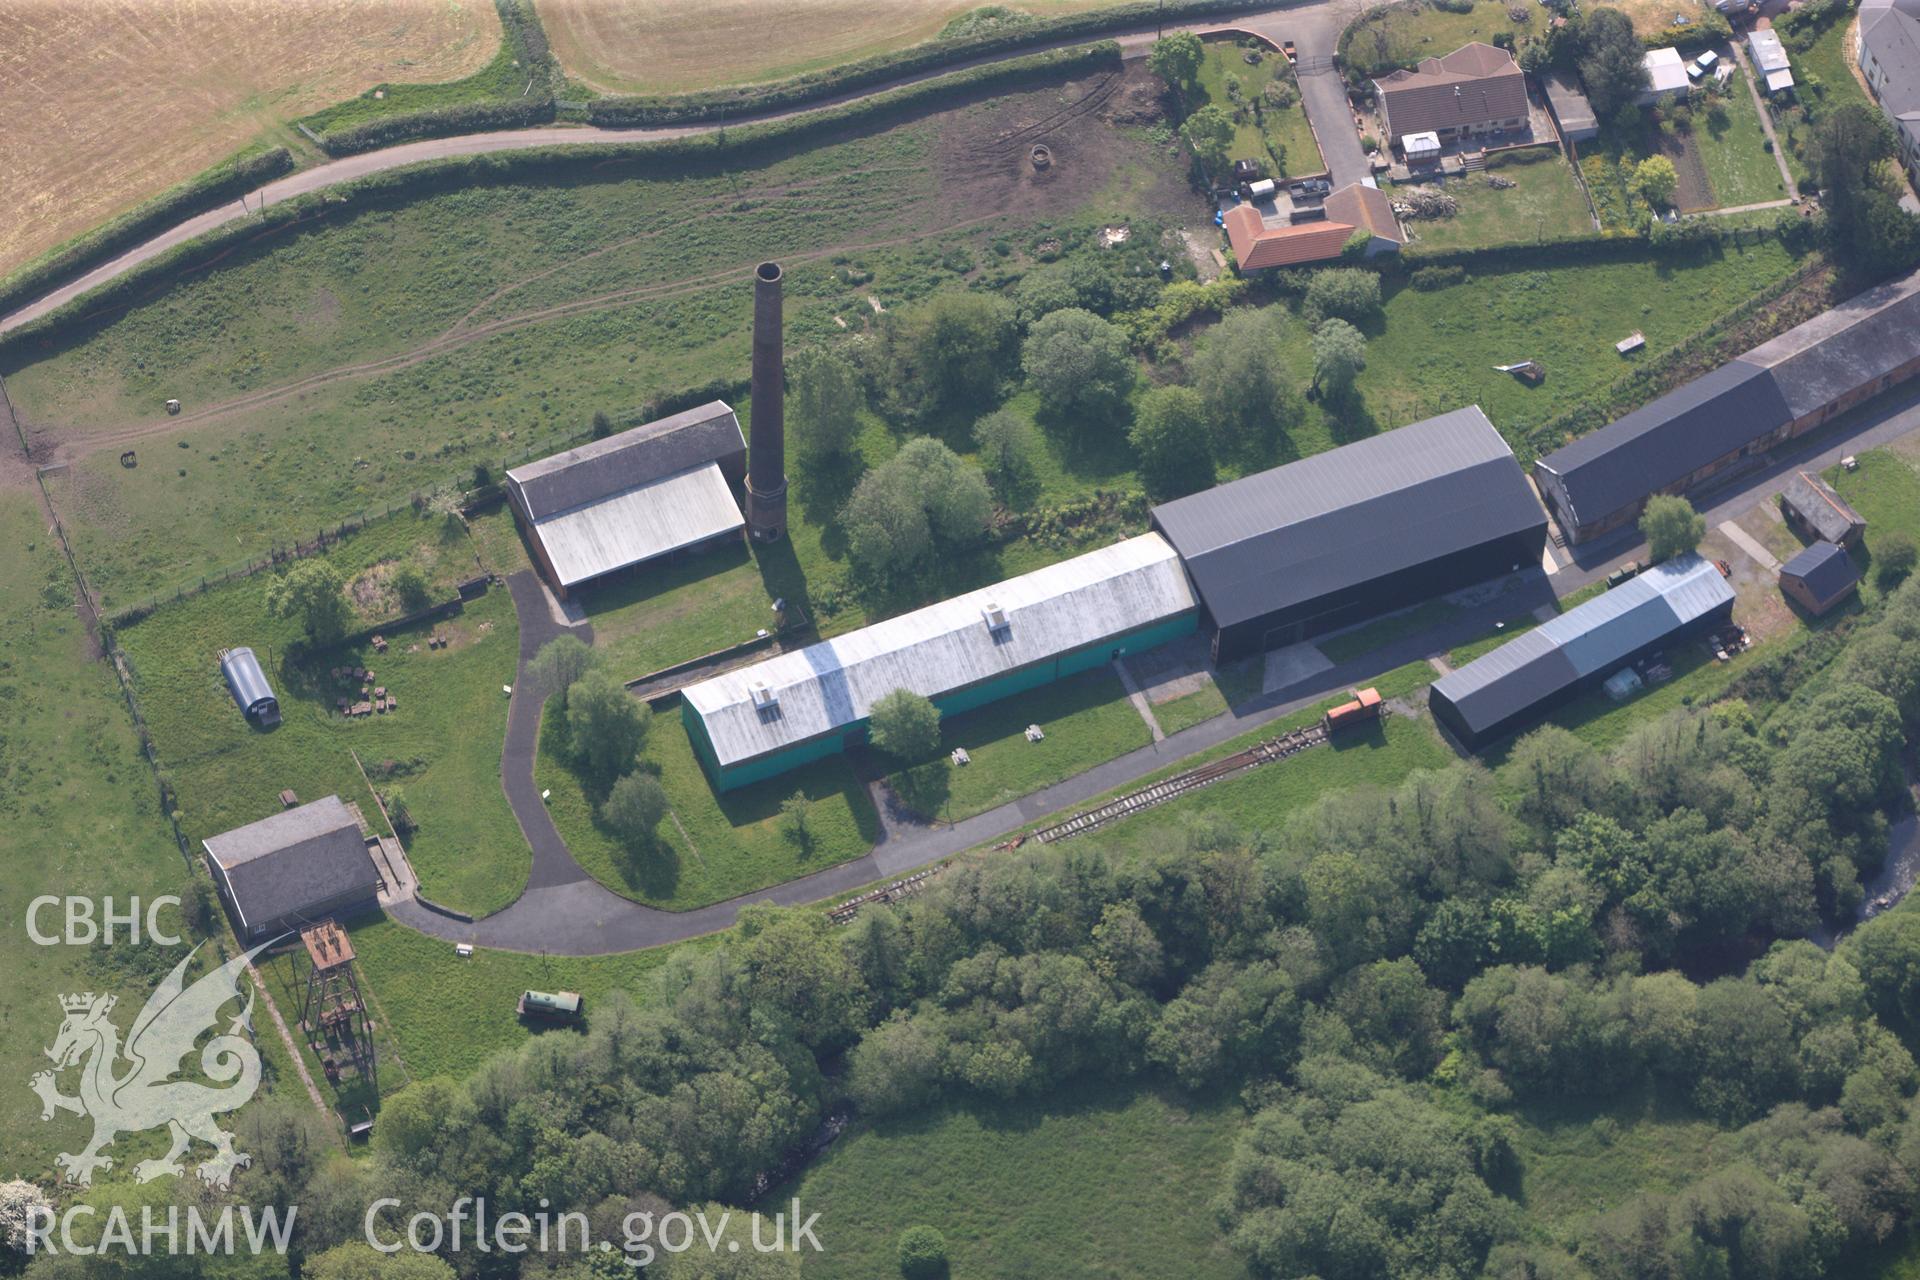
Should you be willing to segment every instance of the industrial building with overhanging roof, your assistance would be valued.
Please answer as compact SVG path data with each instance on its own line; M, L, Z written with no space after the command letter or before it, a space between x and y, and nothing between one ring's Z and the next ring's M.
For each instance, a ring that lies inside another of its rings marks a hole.
M746 471L746 443L733 408L715 401L507 471L506 492L543 575L561 596L591 581L633 566L738 540L745 526L739 498Z
M1547 520L1509 446L1477 406L1469 406L1154 507L1151 522L1179 553L1197 589L1213 634L1214 660L1224 663L1542 562Z
M1602 684L1609 676L1665 647L1729 623L1736 595L1715 565L1694 553L1652 567L1600 596L1525 633L1433 683L1428 699L1435 716L1466 748L1477 749L1534 723L1555 707Z
M234 916L237 935L245 942L259 941L329 918L373 907L382 882L358 818L335 794L203 840L203 847L210 873Z
M1198 604L1177 554L1160 536L1147 534L692 685L683 691L682 716L696 752L717 789L727 790L776 775L864 741L868 716L875 702L900 688L926 697L945 714L959 713L1102 665L1125 653L1148 649L1194 631Z

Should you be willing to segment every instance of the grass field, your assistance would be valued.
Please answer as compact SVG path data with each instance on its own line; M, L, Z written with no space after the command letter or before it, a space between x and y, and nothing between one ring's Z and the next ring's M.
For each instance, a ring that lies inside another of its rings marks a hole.
M715 0L698 6L672 0L538 0L537 8L555 54L568 74L599 91L658 93L773 80L829 67L934 39L952 19L976 7L970 0L906 0L879 8L859 0ZM1116 0L1025 0L1015 8L1040 18L1099 9Z
M43 0L0 0L0 82L9 86L6 130L0 136L0 167L15 194L8 219L0 220L0 275L262 138L300 146L286 122L380 82L441 81L468 75L494 56L501 28L492 4L435 0L321 0L293 5L264 0L192 0L166 5L114 0L75 5Z
M1523 1165L1522 1194L1529 1213L1558 1238L1569 1239L1588 1222L1642 1193L1672 1193L1713 1169L1718 1161L1722 1134L1713 1124L1649 1096L1628 1096L1602 1106L1574 1099L1562 1104L1536 1104L1516 1109L1516 1145Z
M1150 704L1154 717L1164 733L1171 735L1195 724L1202 723L1228 710L1227 700L1215 682L1210 677L1200 689L1167 700Z
M907 804L931 820L961 820L1042 789L1151 742L1151 735L1114 672L1103 667L942 721L941 758L891 776L890 783ZM966 766L951 765L946 754L963 747L971 758ZM1046 735L1039 743L1026 741L1024 729L1037 722Z
M449 907L483 914L510 903L524 885L530 854L497 782L507 704L498 689L514 679L518 632L509 596L498 588L441 623L388 632L389 650L380 655L366 642L308 654L296 647L298 624L266 614L266 577L256 575L168 605L118 634L136 675L136 688L163 766L176 788L182 825L194 841L279 811L279 790L290 787L304 802L334 793L360 804L369 823L380 823L361 767L387 792L401 791L418 827L408 851L426 894ZM428 562L444 599L451 582L471 575L478 566L465 532L406 515L361 531L329 554L355 586L379 580L382 568L404 558ZM233 705L214 660L220 649L243 643L256 649L279 698L284 722L271 732L248 728ZM332 679L331 669L339 665L368 667L401 702L395 712L350 720L334 713L337 697L358 698L357 686ZM430 630L451 638L450 646L434 651L423 644Z
M1417 244L1434 248L1459 248L1535 242L1585 234L1594 230L1587 204L1570 164L1555 153L1536 163L1503 165L1497 175L1518 185L1502 190L1491 186L1484 175L1445 182L1443 190L1457 202L1458 212L1451 218L1413 220L1407 224Z
M113 992L122 998L116 1022L124 1028L184 949L127 948L123 932L112 949L82 945L35 945L25 931L28 903L41 895L113 898L116 910L125 911L128 901L182 893L190 874L161 811L158 794L111 670L94 655L74 610L70 575L30 488L0 487L0 540L12 553L0 559L0 631L8 640L0 659L0 856L7 870L0 905L10 924L0 936L0 963L8 977L0 998L0 1069L20 1086L48 1064L41 1051L52 1043L61 1023L60 994L90 990ZM19 1086L0 1105L0 1178L52 1179L54 1152L79 1150L89 1128L84 1118L65 1116L41 1124L39 1099ZM255 1023L272 1094L291 1062L264 1019ZM160 1134L123 1138L114 1151L123 1169L165 1146ZM37 920L42 932L62 932L57 907ZM158 919L170 931L183 932L178 912L163 908Z
M1873 602L1883 593L1871 562L1876 539L1897 533L1920 543L1920 472L1910 457L1888 449L1875 449L1859 455L1859 469L1850 473L1836 466L1822 474L1868 523L1861 547L1853 553L1866 572L1861 585L1862 598Z
M1724 115L1697 112L1692 138L1699 151L1718 206L1732 207L1786 198L1787 194L1773 155L1766 148L1766 139L1747 87L1747 74L1738 68L1729 83L1730 92L1723 101Z
M891 1280L899 1275L895 1242L906 1227L923 1223L941 1230L948 1242L953 1276L1036 1277L1087 1280L1149 1275L1236 1280L1247 1273L1227 1249L1208 1209L1244 1114L1237 1104L1095 1085L1046 1101L941 1110L853 1130L772 1201L797 1196L808 1212L820 1211L824 1253L804 1255L802 1274L845 1280Z
M1249 51L1236 41L1225 38L1207 41L1199 78L1200 91L1192 106L1215 105L1235 117L1236 137L1231 152L1232 159L1260 159L1273 176L1303 175L1321 172L1325 168L1286 61L1263 43L1254 53L1261 59L1252 65L1245 60ZM1263 99L1264 90L1276 77L1294 87L1294 101L1286 107L1269 106ZM1238 85L1238 96L1228 91L1229 78Z
M600 791L566 763L559 719L545 719L535 775L537 785L551 793L548 803L555 825L584 869L616 893L665 909L686 910L776 884L864 855L881 835L871 800L845 757L836 755L771 779L722 794L714 792L696 758L676 708L655 717L641 756L659 769L671 814L658 828L656 847L636 854L623 848L595 817ZM789 838L781 818L780 803L798 791L808 796L809 842Z

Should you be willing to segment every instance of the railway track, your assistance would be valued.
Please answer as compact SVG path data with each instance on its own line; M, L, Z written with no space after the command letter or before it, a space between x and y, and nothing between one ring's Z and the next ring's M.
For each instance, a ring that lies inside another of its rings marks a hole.
M1035 832L1024 838L1049 843L1095 830L1117 820L1164 803L1251 768L1288 758L1329 741L1329 732L1323 724L1313 724L1261 742L1248 749L1163 780Z

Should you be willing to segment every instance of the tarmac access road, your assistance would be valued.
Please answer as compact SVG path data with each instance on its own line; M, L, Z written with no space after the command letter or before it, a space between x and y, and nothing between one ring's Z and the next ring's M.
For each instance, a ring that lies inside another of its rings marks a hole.
M556 125L416 141L328 161L275 180L234 201L188 219L128 249L64 285L0 318L0 334L31 322L148 261L203 234L281 202L395 168L441 158L558 146L644 142L713 132L720 124L701 124L613 129L587 125ZM1302 61L1326 59L1329 69L1323 74L1301 75L1304 99L1339 183L1359 154L1359 145L1331 59L1341 28L1360 7L1359 0L1305 0L1232 17L1228 22L1171 25L1165 31L1190 30L1200 34L1250 31L1274 42L1295 39ZM723 122L728 127L792 118L990 63L1107 39L1117 40L1126 59L1145 58L1159 29L1150 24L1093 38L1075 38L1033 45L910 74L882 84L784 109L744 113ZM1322 120L1333 115L1333 97L1338 96L1337 119Z

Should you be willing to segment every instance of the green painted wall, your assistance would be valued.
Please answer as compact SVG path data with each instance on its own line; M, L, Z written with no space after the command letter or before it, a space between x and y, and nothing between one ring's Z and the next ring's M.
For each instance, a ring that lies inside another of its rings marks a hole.
M932 699L943 716L956 715L1106 664L1119 651L1122 655L1144 652L1197 631L1198 609L1013 671L971 687ZM867 726L864 719L822 736L726 769L719 766L701 716L683 699L682 718L700 761L718 790L728 791L784 773L807 763L841 752L847 745L864 740Z

